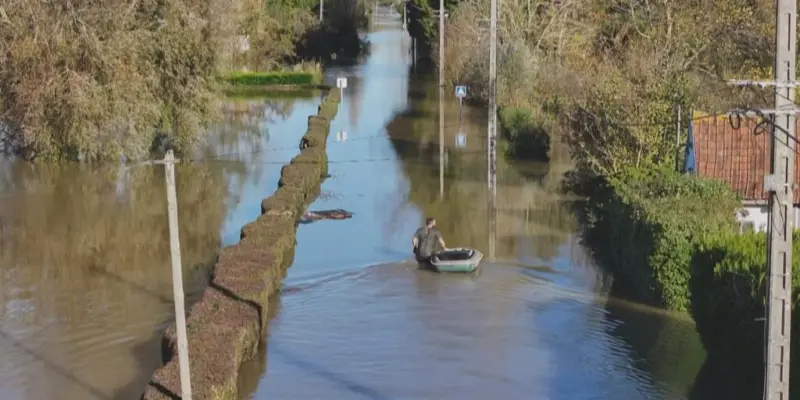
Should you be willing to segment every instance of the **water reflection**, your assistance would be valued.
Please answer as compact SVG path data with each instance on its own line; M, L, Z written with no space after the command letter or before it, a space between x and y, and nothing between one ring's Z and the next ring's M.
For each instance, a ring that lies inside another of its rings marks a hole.
M0 399L92 399L135 398L160 360L159 334L173 313L164 173L162 167L142 166L128 169L115 166L37 165L5 160L0 165L0 352ZM242 225L258 216L261 200L275 189L281 165L268 165L264 162L290 159L297 151L297 144L306 127L307 116L316 112L317 98L300 101L286 99L234 101L223 105L224 120L210 132L206 146L198 149L194 157L206 160L176 167L184 282L190 299L200 292L207 282L209 262L223 241L235 241Z
M271 325L265 351L270 362L255 391L244 394L251 398L424 399L460 398L615 399L619 398L684 399L702 358L698 339L691 324L651 309L615 299L609 292L610 279L596 268L578 241L577 226L566 200L554 191L567 165L557 157L550 165L499 163L497 207L488 208L485 148L486 110L464 109L462 128L467 135L466 149L454 146L458 125L458 101L451 96L445 100L443 134L446 153L443 198L439 198L439 143L436 86L424 77L408 78L407 47L400 32L383 30L371 35L372 54L363 65L333 75L344 75L361 85L361 103L344 102L332 129L346 131L356 139L329 147L331 160L386 160L381 162L331 163L332 178L323 183L323 192L333 194L317 200L314 208L345 208L355 213L353 219L315 223L299 228L297 255L281 298L282 310ZM435 216L449 246L494 247L497 263L486 262L479 276L437 274L417 270L411 259L409 236L427 216ZM493 238L487 224L494 212L498 224ZM361 107L354 122L351 107ZM406 88L386 90L404 83Z

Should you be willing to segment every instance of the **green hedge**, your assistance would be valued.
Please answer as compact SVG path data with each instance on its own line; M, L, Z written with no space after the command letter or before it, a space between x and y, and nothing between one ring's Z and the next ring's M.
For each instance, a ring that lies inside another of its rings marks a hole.
M507 154L513 158L534 160L541 161L549 161L549 155L551 144L550 136L544 127L534 119L531 109L517 108L503 108L499 110L499 122L502 134L509 144Z
M221 78L227 83L238 86L260 86L283 85L313 85L321 82L321 78L319 74L315 72L299 71L252 72L234 72L226 74Z
M692 262L691 292L692 296L692 312L699 334L710 356L725 359L731 363L739 364L746 369L751 380L763 380L764 328L767 272L766 267L766 235L757 233L743 234L726 233L708 236L698 243ZM797 349L800 330L797 304L800 291L800 258L796 255L792 261L793 312L792 329L792 346ZM800 233L795 232L793 236L793 254L800 254ZM792 371L798 372L798 365L793 362L798 358L793 357ZM793 384L793 392L799 394Z
M599 263L614 275L614 279L640 299L654 305L687 312L690 304L689 282L690 266L696 241L708 233L718 231L733 231L735 226L734 211L740 204L731 189L724 184L678 173L667 167L630 168L600 182L588 199L585 239Z

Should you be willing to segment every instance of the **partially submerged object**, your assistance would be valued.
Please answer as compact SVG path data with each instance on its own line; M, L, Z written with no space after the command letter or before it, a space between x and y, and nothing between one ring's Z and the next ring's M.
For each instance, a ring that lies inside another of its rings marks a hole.
M438 252L433 255L430 260L430 264L439 272L475 272L479 266L483 256L478 250L466 248L455 248Z
M300 220L301 223L310 223L318 220L325 219L330 219L337 220L348 219L352 217L353 213L347 211L342 209L333 209L331 210L311 211L307 211Z

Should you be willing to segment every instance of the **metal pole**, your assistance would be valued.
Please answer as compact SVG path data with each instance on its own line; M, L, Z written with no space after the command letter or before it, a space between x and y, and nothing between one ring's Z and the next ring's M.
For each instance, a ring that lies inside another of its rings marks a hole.
M489 242L489 261L495 262L496 257L497 226L497 208L496 199L492 196L487 196L489 199Z
M413 39L413 62L414 72L416 72L417 58L417 40L415 36Z
M463 98L461 97L459 97L459 105L458 124L458 132L461 133L462 131L462 114L463 102Z
M182 275L182 266L179 235L178 212L175 178L174 152L170 149L166 154L164 162L165 164L170 242L175 313L181 383L182 399L187 400L192 399L190 371L184 303L184 297Z
M323 6L324 0L320 0L319 7L319 21L322 22L323 20Z
M444 21L445 15L444 0L440 0L439 3L439 85L442 89L444 85L444 72L445 36L445 26Z
M439 90L439 158L440 162L439 169L439 188L440 198L442 198L444 193L444 108L443 104L444 96L444 87L440 85Z
M407 22L407 6L408 8L407 0L404 0L403 5L404 3L403 14L403 30L407 32L408 31Z
M790 336L791 319L792 249L792 234L794 229L793 186L794 181L795 147L794 139L796 129L795 114L774 115L771 179L775 184L772 188L769 204L769 226L768 236L769 250L767 261L769 274L768 289L768 326L765 393L766 400L789 400ZM796 20L797 0L777 0L776 53L774 72L776 84L775 103L775 110L794 108L795 94L792 87L781 87L795 82L796 32Z
M444 95L444 67L445 41L444 43L445 27L444 23L445 11L444 0L440 0L439 3L439 142L440 164L440 196L443 196L444 188L444 169L443 165L444 153L444 109L443 105Z
M488 136L488 155L487 159L488 175L488 187L492 198L496 197L496 145L497 105L496 101L497 89L497 62L496 58L497 46L497 12L498 0L491 0L490 23L490 52L489 75L489 103Z
M680 164L680 152L681 130L681 105L677 103L676 108L676 151L675 156L676 158L675 163L676 171L680 172L681 169Z

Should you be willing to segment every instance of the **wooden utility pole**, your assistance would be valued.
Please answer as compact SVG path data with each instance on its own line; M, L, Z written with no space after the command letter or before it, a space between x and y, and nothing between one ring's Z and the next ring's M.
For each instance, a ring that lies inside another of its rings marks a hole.
M796 22L797 0L777 0L776 23L776 51L774 67L774 81L759 82L749 81L731 81L735 86L775 86L775 109L752 111L745 113L751 115L771 115L773 119L772 136L771 173L765 177L764 188L769 194L768 252L767 257L768 278L767 289L767 325L764 396L765 400L789 400L791 317L792 297L791 293L792 275L792 236L794 229L794 177L796 126L795 87L797 87L795 66L796 56Z
M183 290L181 254L179 236L178 211L175 177L175 161L173 151L169 149L164 159L166 179L171 258L176 325L181 382L182 400L192 400L189 358L186 327L184 291Z

